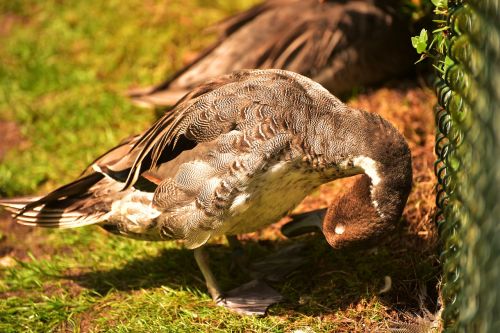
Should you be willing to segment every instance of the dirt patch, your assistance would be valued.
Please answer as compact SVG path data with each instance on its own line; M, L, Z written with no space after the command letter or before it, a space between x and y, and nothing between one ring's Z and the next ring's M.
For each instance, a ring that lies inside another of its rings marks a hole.
M12 291L0 292L0 299L6 299L14 297L20 297L18 298L24 297L29 294L28 293L26 290L14 290Z
M10 291L0 292L0 299L5 299L13 297L28 298L39 299L41 295L48 296L58 296L63 297L68 295L72 298L74 298L81 294L84 289L74 282L74 281L68 280L59 284L49 283L44 284L42 291L38 290L23 289Z
M7 152L9 150L15 147L22 147L27 145L27 140L24 139L19 128L16 123L9 121L0 120L0 131L2 138L0 141L0 162Z
M63 281L60 285L58 284L49 284L44 287L43 295L58 296L63 296L68 295L72 298L74 298L81 294L81 292L85 289L72 280L67 279Z
M0 212L0 258L8 255L13 256L17 258L19 256L23 257L27 254L24 250L22 254L18 251L20 251L20 241L22 244L22 240L29 238L29 234L33 231L33 228L26 227L18 224L10 217L8 213L4 212Z
M97 323L96 322L96 318L111 318L109 313L113 306L109 303L117 303L124 301L125 297L119 294L115 294L104 303L97 304L84 312L79 313L74 315L71 321L65 321L60 324L57 328L56 332L68 332L68 333L77 331L80 332L88 332L101 331ZM114 321L115 320L111 319L107 321L107 326L113 327ZM132 294L136 292L129 292Z
M5 14L0 16L0 37L2 36L6 36L11 32L15 25L22 24L27 22L27 19L19 15L9 13Z
M16 223L8 213L0 211L0 258L8 256L18 260L26 261L31 260L28 253L30 253L37 258L48 258L57 253L67 253L71 252L71 248L63 247L55 248L50 245L43 230L25 226Z

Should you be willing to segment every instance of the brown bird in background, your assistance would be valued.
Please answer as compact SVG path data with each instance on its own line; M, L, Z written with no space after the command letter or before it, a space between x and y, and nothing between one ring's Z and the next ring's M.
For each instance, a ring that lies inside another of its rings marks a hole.
M220 38L212 45L206 49L193 61L157 86L129 91L130 96L136 104L146 107L157 107L173 105L184 95L193 88L211 78L240 69L258 68L267 69L273 68L289 70L306 76L321 84L336 96L351 92L356 87L373 84L389 78L403 74L409 70L416 59L410 41L410 23L401 16L403 0L334 0L330 1L308 0L269 0L261 4L227 19L219 24Z

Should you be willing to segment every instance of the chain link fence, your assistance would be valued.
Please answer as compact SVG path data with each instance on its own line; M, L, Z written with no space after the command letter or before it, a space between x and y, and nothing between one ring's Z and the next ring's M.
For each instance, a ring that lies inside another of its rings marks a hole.
M444 308L443 315L444 332L500 332L500 124L500 0L449 0L447 18L449 47L439 56L436 89L439 103L435 112L438 130L436 138L436 153L438 158L434 167L438 178L437 195L437 218L442 244L443 276L442 293Z

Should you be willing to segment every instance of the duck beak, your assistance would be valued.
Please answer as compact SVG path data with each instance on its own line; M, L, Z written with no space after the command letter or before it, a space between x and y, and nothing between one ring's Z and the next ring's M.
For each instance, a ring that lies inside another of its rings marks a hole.
M312 233L323 232L323 221L325 217L327 209L319 209L305 213L295 214L290 216L291 221L281 227L281 233L285 236L289 238L297 237L305 234Z

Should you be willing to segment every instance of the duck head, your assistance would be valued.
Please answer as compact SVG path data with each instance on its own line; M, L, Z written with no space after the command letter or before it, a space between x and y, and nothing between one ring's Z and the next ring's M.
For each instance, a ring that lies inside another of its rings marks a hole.
M394 230L401 216L411 189L412 181L412 173L411 154L406 141L400 133L390 124L378 116L372 115L374 126L368 128L363 141L359 143L359 154L351 160L354 165L362 170L362 174L348 191L328 208L322 223L322 229L326 239L333 248L342 248L354 246L376 240L381 236Z
M394 229L401 214L397 208L392 216L386 215L379 210L379 204L374 204L371 195L371 182L368 176L362 175L349 190L347 194L343 196L328 208L322 222L322 230L325 237L329 244L336 249L340 249L356 247L375 241L388 232ZM404 207L404 203L402 200L400 205Z

